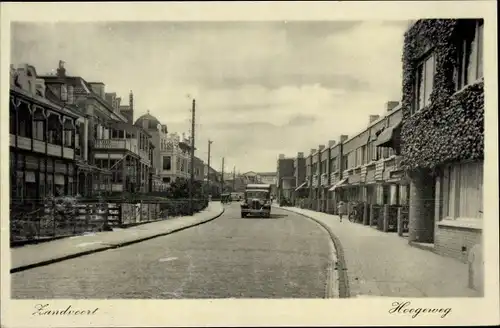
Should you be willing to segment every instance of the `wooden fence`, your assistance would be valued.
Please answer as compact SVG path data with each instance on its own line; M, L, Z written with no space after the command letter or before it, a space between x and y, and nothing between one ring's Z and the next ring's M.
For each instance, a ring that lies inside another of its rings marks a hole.
M34 202L29 205L17 205L11 204L10 219L10 240L12 245L34 241L38 241L81 234L91 232L108 231L116 227L126 227L138 224L167 219L172 216L183 216L186 200L149 201L129 202L121 200L91 201L80 201L76 203L66 203L55 200L43 202ZM207 207L207 201L194 203L195 213Z

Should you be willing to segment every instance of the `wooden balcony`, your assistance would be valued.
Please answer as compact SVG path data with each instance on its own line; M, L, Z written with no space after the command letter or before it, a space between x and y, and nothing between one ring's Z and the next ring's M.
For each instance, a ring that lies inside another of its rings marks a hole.
M122 140L106 139L97 139L94 143L94 148L97 149L109 150L110 149L123 150L127 150L135 153L138 154L136 145L132 145L132 144L131 140L121 139Z
M74 159L74 155L75 151L73 147L63 147L63 146L50 143L41 140L33 139L25 137L17 136L17 148L34 152L35 153L44 154L56 157L61 157L67 159ZM10 146L15 148L16 144L16 136L11 134L10 134L9 138Z

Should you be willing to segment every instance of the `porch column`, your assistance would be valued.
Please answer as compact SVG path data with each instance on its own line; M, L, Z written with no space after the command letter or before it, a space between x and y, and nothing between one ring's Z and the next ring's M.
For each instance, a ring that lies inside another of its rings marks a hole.
M433 181L434 179L427 170L416 170L411 173L410 192L409 223L409 230L408 241L413 242L432 243L434 234L434 185Z
M122 173L121 171L122 179L122 191L126 191L126 183L127 171L126 173L127 167L127 161L128 159L126 154L124 158L122 161Z
M364 204L363 209L363 223L364 225L368 225L369 223L369 218L368 213L369 215L368 200L368 187L366 186L362 186L363 194L363 200Z
M398 185L396 184L391 184L390 187L390 205L397 205L398 201L397 197L398 191Z

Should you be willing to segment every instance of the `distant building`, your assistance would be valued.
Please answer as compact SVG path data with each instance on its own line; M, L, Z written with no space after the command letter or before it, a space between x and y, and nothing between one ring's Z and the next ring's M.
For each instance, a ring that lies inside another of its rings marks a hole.
M153 190L157 191L166 189L166 183L162 179L161 173L162 161L161 151L164 150L168 134L167 126L159 122L157 118L151 115L150 115L149 110L147 113L141 116L135 121L134 125L147 131L151 136L151 141L154 147L152 151L152 161L153 169L150 176L153 186ZM133 118L133 111L130 113L125 109L121 109L122 113L125 110L125 113Z
M280 154L277 163L277 175L276 179L277 185L277 199L287 199L292 200L293 194L296 187L296 181L294 173L294 158L287 158L284 154Z
M169 183L173 181L177 178L190 178L190 158L191 144L190 140L183 135L181 137L176 133L172 133L167 136L165 144L161 145L160 151L162 164L160 168L160 175L164 183Z
M258 172L257 174L261 183L267 184L271 185L271 194L276 196L277 194L277 172Z

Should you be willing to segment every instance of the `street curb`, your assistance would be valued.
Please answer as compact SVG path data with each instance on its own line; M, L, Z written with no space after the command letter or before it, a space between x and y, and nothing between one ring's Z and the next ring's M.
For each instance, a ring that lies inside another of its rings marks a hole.
M338 260L335 264L337 265L332 269L337 271L338 277L338 294L339 298L350 298L349 283L346 264L344 254L343 248L339 239L333 232L331 228L319 220L305 214L294 211L293 210L281 207L277 207L277 208L300 215L309 219L313 221L319 225L327 231L331 238L335 248L337 255Z
M114 244L90 250L67 255L62 257L52 259L38 262L10 269L10 274L32 269L38 267L44 266L63 261L87 255L104 251L123 247L138 243L159 237L165 236L171 234L206 223L214 220L221 216L225 212L225 208L222 208L221 212L213 217L190 225L188 225L158 234L129 241L121 243Z

